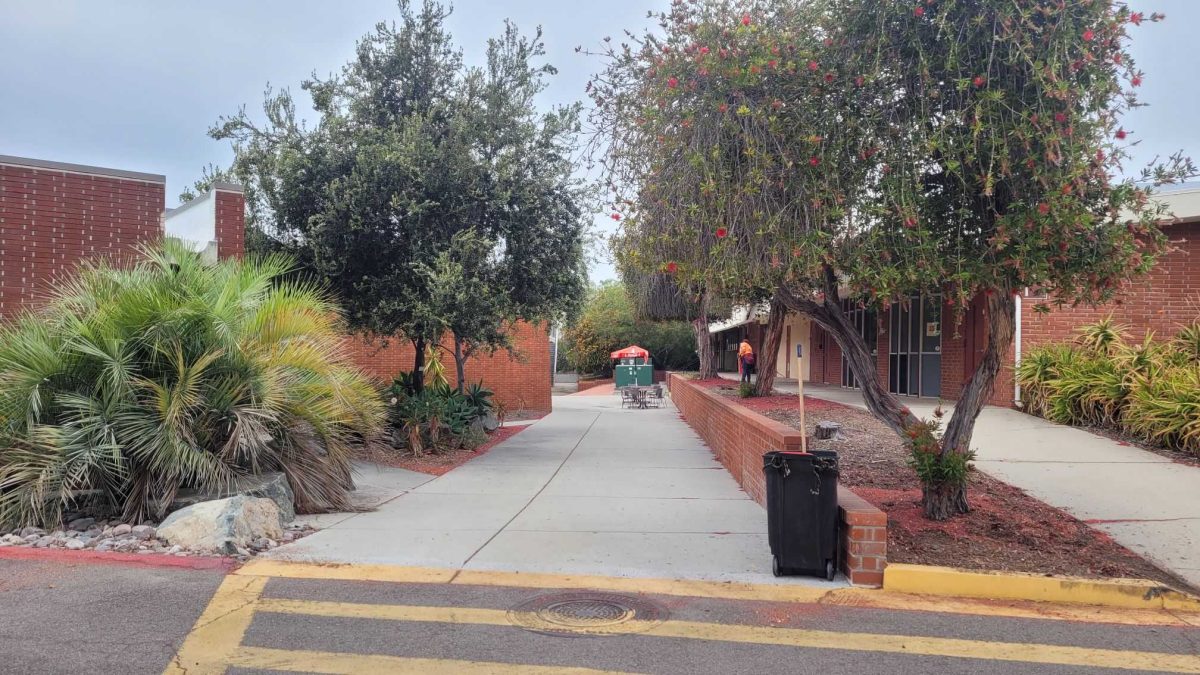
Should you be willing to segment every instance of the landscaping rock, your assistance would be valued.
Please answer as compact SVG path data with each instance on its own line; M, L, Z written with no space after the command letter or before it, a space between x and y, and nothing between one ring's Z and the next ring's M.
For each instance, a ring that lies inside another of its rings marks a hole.
M120 524L112 528L110 536L116 537L128 535L132 532L132 526L128 524Z
M489 412L482 418L484 430L489 433L494 431L499 428L500 424L499 420L495 414L491 412Z
M45 534L45 530L41 528L37 527L30 526L22 529L19 534L23 537L28 537L32 535L36 535L40 536Z
M283 531L280 509L272 499L240 496L198 503L172 513L158 528L157 535L171 544L198 551L212 551L232 555L244 549L257 538L281 539Z
M72 531L81 532L87 531L95 525L96 521L94 518L78 518L69 522L68 524L68 529Z
M86 547L86 543L78 539L71 539L66 542L65 548L69 550L80 550Z
M155 537L156 531L153 526L145 525L140 525L132 527L131 534L136 538L140 540L148 540Z
M285 524L295 519L294 502L294 495L286 477L281 471L238 479L232 489L220 493L213 491L201 491L194 489L181 489L167 511L172 512L201 503L240 495L250 497L266 498L272 500L277 506Z

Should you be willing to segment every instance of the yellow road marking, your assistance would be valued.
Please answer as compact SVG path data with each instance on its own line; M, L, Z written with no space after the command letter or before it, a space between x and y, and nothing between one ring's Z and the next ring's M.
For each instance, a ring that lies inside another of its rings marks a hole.
M933 597L858 588L829 589L802 585L655 579L474 570L465 570L377 565L303 563L258 559L242 567L235 574L286 578L409 583L441 583L501 587L579 589L627 593L734 600L822 604L863 608L932 612L1115 624L1190 627L1200 626L1200 614L1144 609L1130 609Z
M517 675L604 675L618 672L575 667L526 665L504 663L401 657L382 655L366 655L312 651L279 650L254 647L242 647L233 656L229 665L238 667L293 672L316 673L336 675L357 675L379 673L417 673L435 675L472 675L476 674Z
M229 658L238 650L241 640L250 624L258 601L267 582L267 578L229 575L224 580L186 638L174 660L168 666L165 673L169 675L219 675L225 672Z
M1200 657L1190 655L1089 648L1043 644L1013 643L885 634L841 632L683 621L639 622L635 620L622 624L594 627L578 631L585 634L619 635L635 632L643 636L865 652L879 652L1016 662L1200 674ZM389 605L272 599L261 599L258 605L259 612L364 619L478 625L511 626L507 611L495 609Z

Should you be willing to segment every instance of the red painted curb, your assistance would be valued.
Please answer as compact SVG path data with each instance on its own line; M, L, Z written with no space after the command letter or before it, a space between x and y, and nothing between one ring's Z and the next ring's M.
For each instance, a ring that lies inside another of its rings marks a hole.
M197 570L218 570L233 571L239 564L235 559L219 557L189 557L159 554L136 554L116 552L74 551L63 549L38 549L16 546L0 547L0 559L25 560L64 563L117 565L124 566L166 568L179 568Z

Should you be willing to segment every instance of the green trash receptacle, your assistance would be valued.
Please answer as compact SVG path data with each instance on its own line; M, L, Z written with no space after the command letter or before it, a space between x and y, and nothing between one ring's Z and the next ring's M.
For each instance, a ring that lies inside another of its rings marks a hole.
M614 368L614 383L616 388L635 386L651 386L653 382L653 366L648 359L637 357L632 358L622 358Z

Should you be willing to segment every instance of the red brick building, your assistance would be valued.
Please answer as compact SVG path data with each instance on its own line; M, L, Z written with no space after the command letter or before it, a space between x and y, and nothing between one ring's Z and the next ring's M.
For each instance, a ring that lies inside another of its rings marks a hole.
M197 251L214 258L241 257L244 249L244 198L240 186L216 182L209 192L175 209L165 210L165 177L161 175L0 155L0 318L13 315L43 299L53 280L71 272L80 261L93 257L126 254L142 243L155 241L166 235L190 242ZM502 352L474 357L467 363L468 381L482 381L509 410L549 411L551 407L551 369L548 330L523 324L516 329L517 356ZM354 338L352 348L355 359L364 370L386 383L403 369L412 367L412 345L398 340L383 349Z
M1034 309L1048 299L1028 290L1018 297L1017 314L1018 332L988 402L994 405L1014 406L1019 400L1012 373L1022 351L1041 345L1075 339L1077 328L1109 316L1131 327L1131 333L1138 337L1151 330L1157 339L1171 338L1181 326L1200 317L1200 186L1185 185L1166 188L1157 196L1177 218L1162 227L1177 249L1162 258L1148 277L1130 284L1114 301L1101 307L1053 308L1046 314ZM952 309L944 306L938 295L914 300L907 308L896 305L883 312L857 310L853 315L866 341L875 347L877 371L891 392L901 395L956 399L980 360L986 344L985 317L979 302L970 306L959 324ZM842 359L840 347L822 328L802 317L789 317L789 327L798 320L803 326L785 338L778 361L777 374L784 377L784 359L793 357L796 344L802 344L807 362L802 371L806 381L854 388L854 379ZM759 348L765 316L757 316L712 327L723 332L718 344L727 346L746 336ZM735 370L732 359L721 369Z

